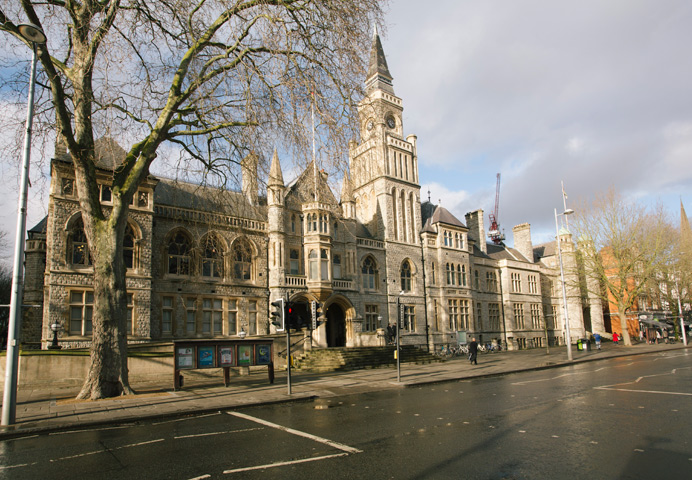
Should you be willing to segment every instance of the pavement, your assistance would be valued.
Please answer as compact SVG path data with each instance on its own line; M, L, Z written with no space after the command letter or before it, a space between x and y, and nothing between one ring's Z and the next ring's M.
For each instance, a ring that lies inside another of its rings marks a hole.
M399 382L396 366L340 372L312 373L292 370L290 395L285 370L276 372L275 382L270 385L266 369L232 377L228 387L223 387L223 374L218 371L185 372L185 382L181 390L174 391L172 375L156 381L130 384L138 394L94 401L74 400L80 388L73 385L62 385L58 382L50 385L20 386L17 397L16 424L8 426L0 426L0 440L48 432L195 414L243 407L300 401L314 401L317 408L328 403L330 398L346 395L501 375L525 371L565 367L574 364L624 356L660 353L687 348L682 343L650 345L643 343L628 347L605 342L600 350L578 351L573 347L573 363L567 361L566 347L551 347L548 354L545 349L537 349L479 354L478 365L470 365L465 357L456 357L440 362L425 364L400 363Z

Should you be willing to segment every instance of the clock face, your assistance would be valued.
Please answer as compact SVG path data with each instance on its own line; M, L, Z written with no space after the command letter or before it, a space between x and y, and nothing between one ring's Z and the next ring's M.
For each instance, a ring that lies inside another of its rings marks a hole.
M366 127L368 131L372 130L374 126L374 122L372 120L368 120Z
M396 123L394 117L390 115L391 116L387 116L386 121L387 126L390 128L394 128L396 125Z

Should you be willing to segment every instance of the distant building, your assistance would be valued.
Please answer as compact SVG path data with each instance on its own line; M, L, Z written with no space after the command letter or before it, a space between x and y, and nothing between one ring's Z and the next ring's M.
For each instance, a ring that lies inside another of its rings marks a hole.
M397 304L401 303L402 343L434 348L475 335L481 342L499 342L513 350L565 342L564 319L555 242L533 247L528 223L514 227L515 248L487 243L482 210L467 213L463 223L443 207L420 199L416 135L404 136L402 100L396 96L380 39L374 35L365 97L358 107L361 140L350 144L350 172L344 174L339 199L329 188L326 175L311 164L299 177L286 184L278 155L272 158L265 196L259 194L256 156L248 156L242 164L243 184L241 192L222 191L150 176L141 186L131 205L124 250L127 273L129 342L140 343L187 338L234 337L242 330L250 336L276 333L268 318L271 301L287 297L295 303L298 315L308 319L312 300L322 303L321 324L312 335L314 348L384 345L384 328L398 319ZM26 300L44 307L26 315L23 340L46 346L52 337L50 325L56 321L65 326L59 340L65 347L84 347L90 343L93 296L92 270L75 191L73 168L68 154L58 153L51 163L51 191L47 218L28 232ZM574 340L592 331L604 333L601 301L574 288L567 288L571 335ZM110 201L109 179L125 152L113 142L103 138L98 142L100 195L106 209ZM576 264L574 245L569 231L560 232L565 265Z

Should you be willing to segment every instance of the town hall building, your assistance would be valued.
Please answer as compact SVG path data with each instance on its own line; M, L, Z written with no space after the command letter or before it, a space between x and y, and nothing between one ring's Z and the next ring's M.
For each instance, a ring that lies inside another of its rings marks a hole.
M131 205L123 252L127 270L129 343L167 342L179 339L278 335L269 318L272 302L282 297L294 303L297 315L308 319L312 301L322 304L316 331L306 330L312 348L384 346L386 326L401 317L401 343L433 349L474 336L482 342L494 342L515 350L565 342L565 323L556 242L533 246L528 223L513 228L515 248L487 242L482 209L468 213L460 220L443 207L421 199L416 135L404 135L402 99L397 96L378 34L374 35L366 84L366 96L359 105L360 141L349 144L350 169L344 173L338 197L330 188L327 176L314 162L295 179L285 182L279 155L273 154L264 196L260 193L257 156L249 155L242 163L242 191L222 190L151 176L141 186ZM22 342L46 348L53 336L50 325L61 324L60 343L66 348L86 347L90 344L93 297L92 269L75 190L73 167L68 153L58 151L51 163L51 186L48 217L29 231L26 252L25 304L41 305L24 313ZM604 333L601 300L579 288L575 249L570 232L564 229L559 234L567 280L567 307L572 340L594 332ZM109 178L126 153L112 140L100 139L97 146L101 202L107 207L110 201Z

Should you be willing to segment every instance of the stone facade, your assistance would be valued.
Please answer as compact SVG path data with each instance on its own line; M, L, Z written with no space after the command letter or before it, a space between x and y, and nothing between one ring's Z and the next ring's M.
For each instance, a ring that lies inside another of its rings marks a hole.
M310 319L312 301L322 304L316 331L306 331L304 348L348 347L384 345L386 326L400 318L402 343L434 348L473 336L484 342L502 343L511 350L564 342L564 326L555 243L533 247L528 223L515 228L516 249L487 243L482 209L466 214L466 225L441 206L421 200L415 135L404 136L403 101L396 96L379 37L374 36L365 97L358 107L361 140L350 144L350 172L344 174L340 200L329 188L326 174L318 170L314 162L291 183L284 182L279 155L273 154L265 197L258 193L257 158L251 155L242 162L243 185L241 192L224 191L151 177L141 186L131 207L126 247L129 341L139 343L187 338L275 335L275 328L268 320L271 302L282 297L293 302L298 316ZM74 189L74 176L68 154L61 154L52 161L52 178L48 218L28 233L26 301L43 306L24 323L25 340L46 346L52 338L51 323L62 324L61 343L72 348L90 344L90 294L93 282ZM567 294L572 338L585 336L583 309L589 310L591 323L586 330L602 332L601 304L572 287ZM107 209L113 162L100 162L101 198ZM561 238L565 264L576 263L572 238L567 231ZM98 145L112 160L125 153L106 139Z

